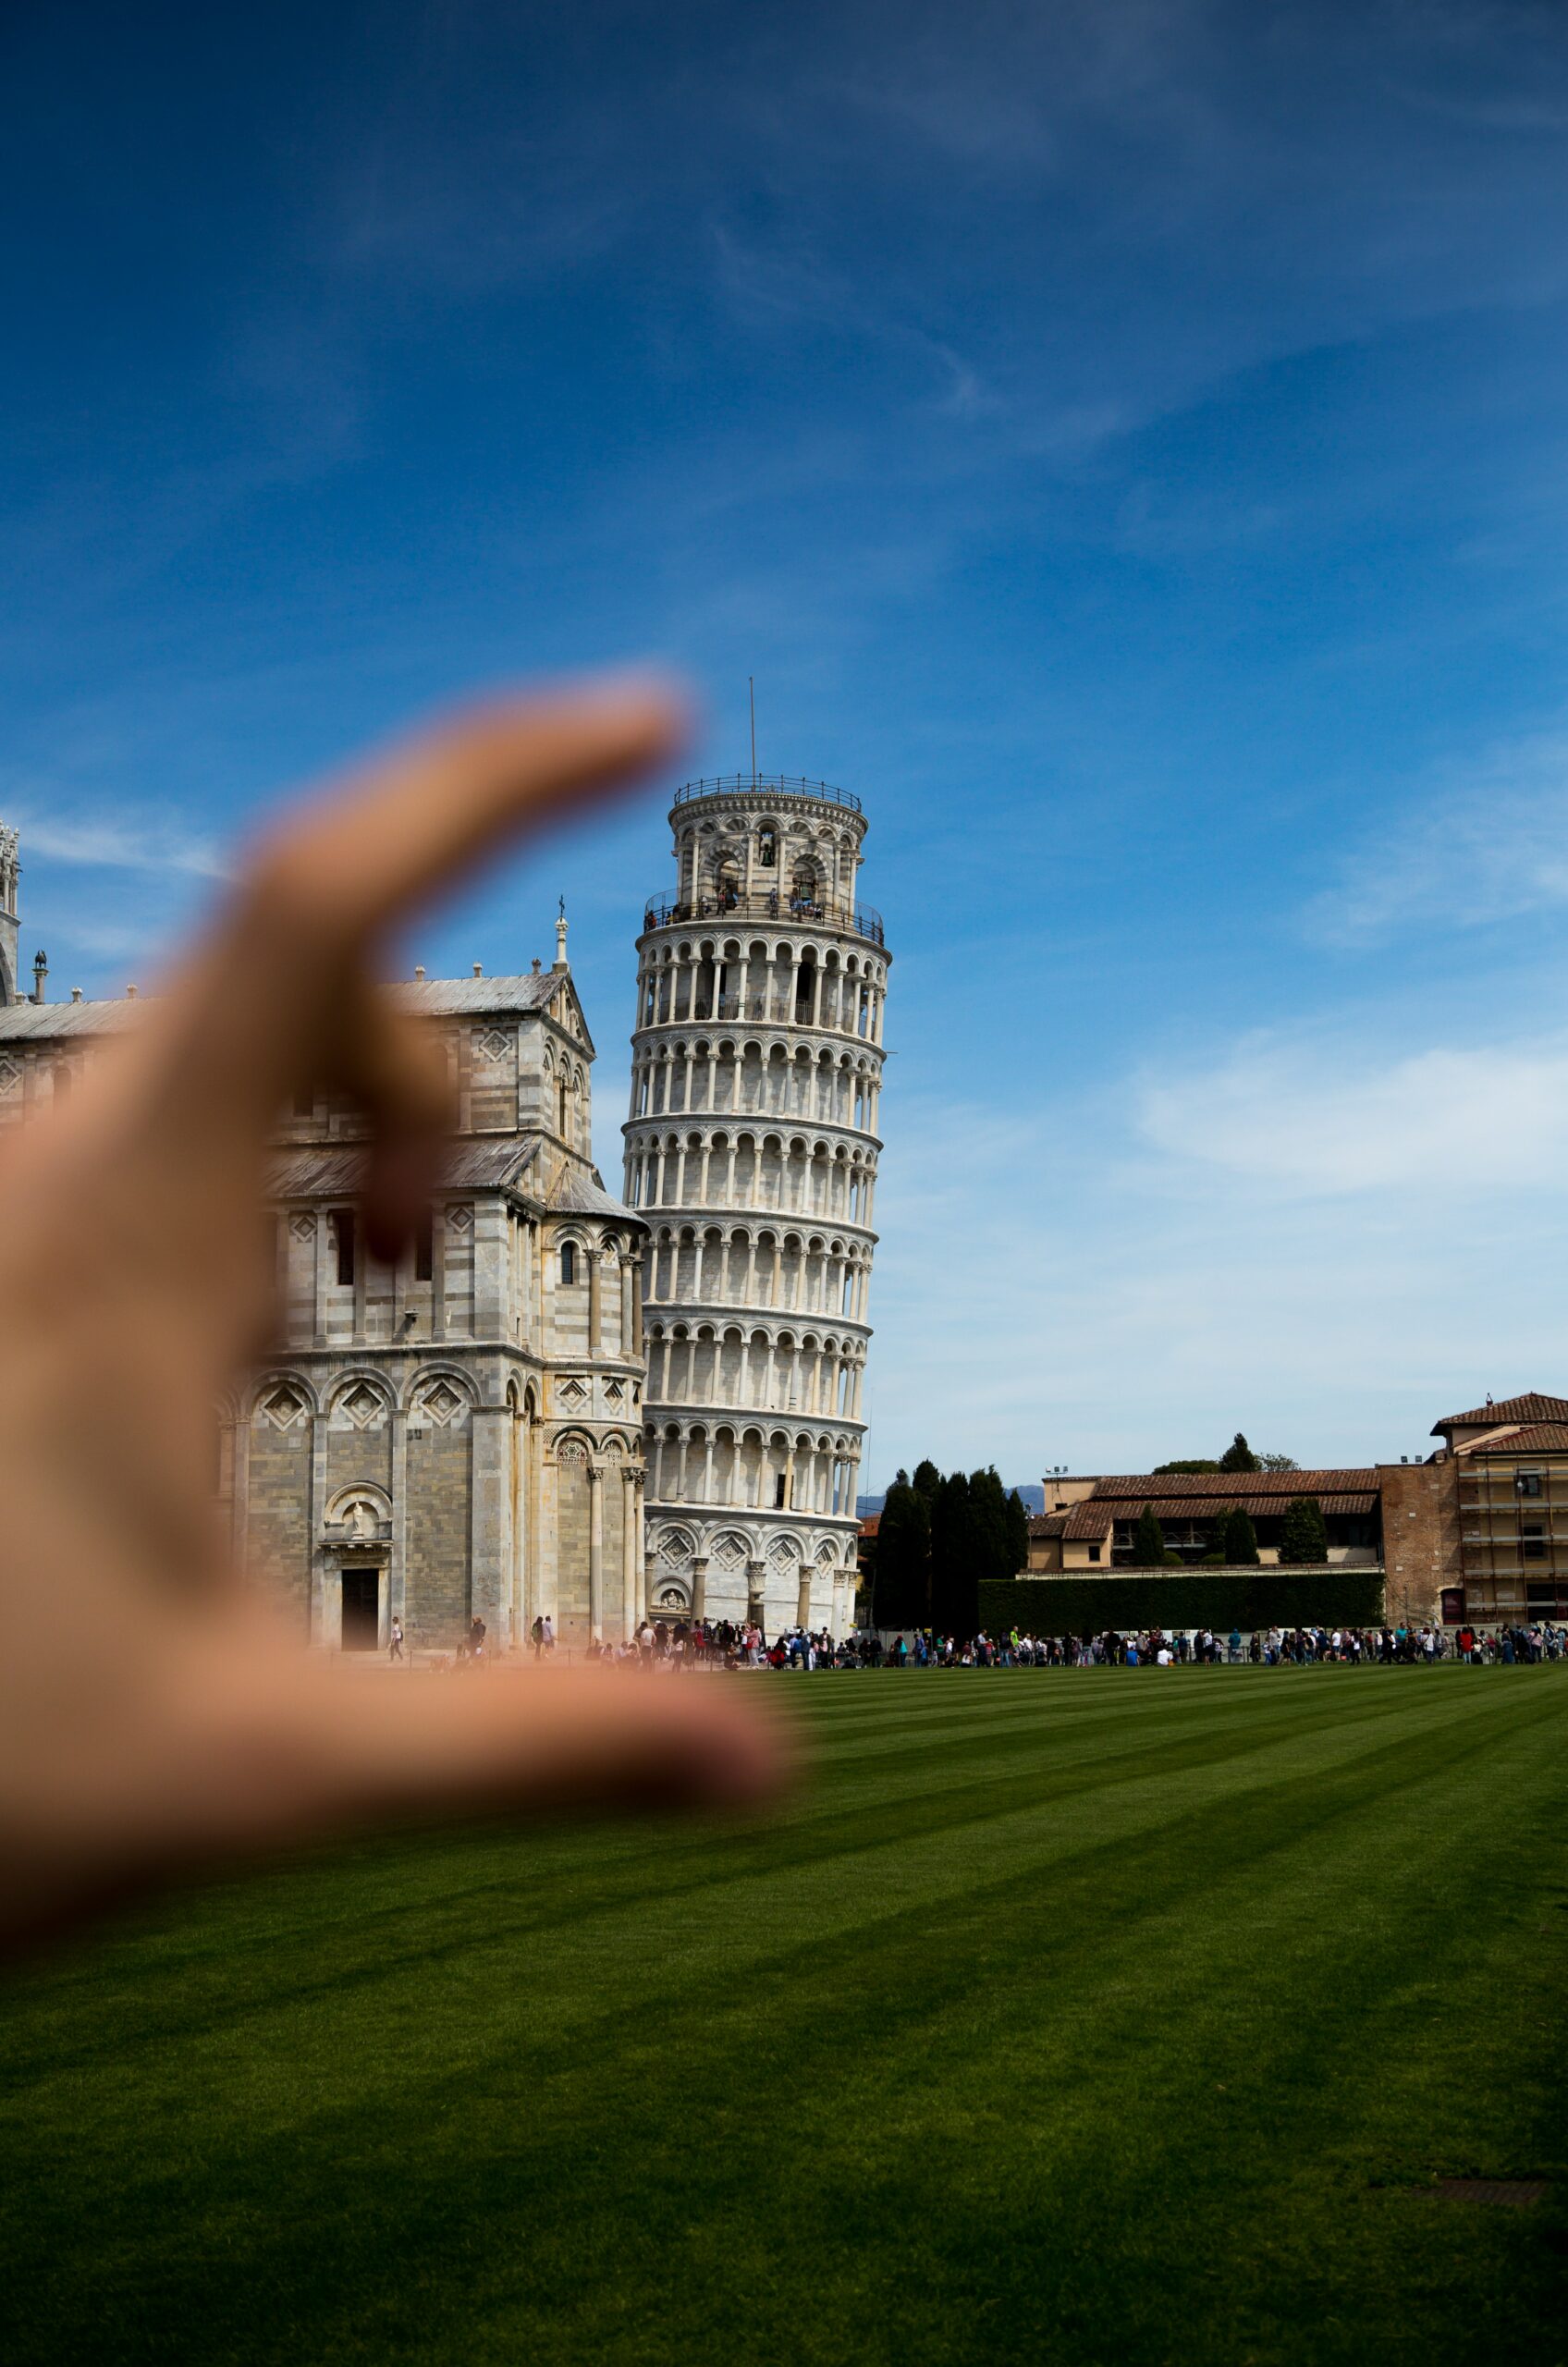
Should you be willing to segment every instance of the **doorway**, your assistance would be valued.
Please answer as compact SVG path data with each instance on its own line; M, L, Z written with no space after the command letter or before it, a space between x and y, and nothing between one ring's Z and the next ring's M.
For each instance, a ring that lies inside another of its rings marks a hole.
M345 1567L341 1572L342 1616L341 1623L341 1644L343 1650L376 1650L379 1641L379 1603L381 1573L378 1567Z

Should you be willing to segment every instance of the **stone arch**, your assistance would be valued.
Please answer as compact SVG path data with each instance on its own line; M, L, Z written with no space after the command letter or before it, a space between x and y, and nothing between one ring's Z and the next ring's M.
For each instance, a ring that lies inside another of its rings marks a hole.
M381 1427L394 1409L395 1401L392 1390L378 1370L352 1367L336 1376L330 1386L326 1407L328 1420L361 1431Z
M324 1527L346 1530L353 1538L365 1542L377 1541L381 1531L390 1527L392 1514L391 1499L386 1490L373 1481L355 1480L337 1489L328 1500L324 1515Z
M404 1404L412 1422L426 1420L435 1429L451 1429L461 1426L478 1400L472 1383L461 1367L453 1363L440 1362L422 1366L410 1378L405 1388Z
M289 1430L322 1409L316 1388L307 1377L282 1368L263 1375L250 1392L248 1419L263 1418L278 1430Z

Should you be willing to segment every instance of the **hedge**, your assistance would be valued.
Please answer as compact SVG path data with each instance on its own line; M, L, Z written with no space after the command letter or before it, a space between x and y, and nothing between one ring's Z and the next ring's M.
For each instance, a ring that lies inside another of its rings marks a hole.
M1315 1567L1283 1571L1270 1567L1228 1571L1192 1569L1162 1575L1133 1572L1109 1577L1069 1576L982 1582L979 1588L979 1623L987 1633L1004 1635L1013 1630L1039 1635L1096 1634L1115 1630L1210 1628L1219 1632L1319 1624L1367 1627L1383 1623L1383 1571Z

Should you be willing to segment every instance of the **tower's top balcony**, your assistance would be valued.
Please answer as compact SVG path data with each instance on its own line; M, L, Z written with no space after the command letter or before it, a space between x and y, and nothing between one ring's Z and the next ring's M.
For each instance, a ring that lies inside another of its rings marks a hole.
M800 778L739 773L729 776L707 777L684 783L675 793L673 803L675 809L698 799L761 801L771 803L798 799L835 806L858 816L864 812L860 799L853 794L825 782Z
M780 923L793 926L815 927L858 936L880 948L886 946L882 914L870 906L798 893L780 887L749 894L737 890L723 890L687 901L651 900L645 907L644 932L669 926L708 924L721 926L732 921Z

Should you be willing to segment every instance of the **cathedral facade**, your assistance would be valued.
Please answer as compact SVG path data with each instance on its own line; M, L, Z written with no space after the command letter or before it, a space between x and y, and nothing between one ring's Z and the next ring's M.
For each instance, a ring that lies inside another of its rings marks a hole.
M647 1570L653 1614L758 1620L769 1635L795 1621L843 1634L853 1622L864 1384L867 1348L888 956L880 916L855 897L866 824L858 799L824 783L746 776L694 781L679 791L670 816L676 865L675 896L649 904L640 940L631 1110L625 1132L625 1197L648 1225Z
M367 1155L361 1121L349 1106L303 1096L277 1124L269 1183L279 1318L274 1352L220 1414L219 1487L238 1551L322 1647L374 1650L398 1619L411 1648L451 1651L484 1620L488 1650L521 1648L542 1613L568 1643L630 1635L644 1610L643 1220L605 1190L591 1158L592 1040L567 961L562 920L554 966L521 975L415 982L386 989L438 1034L450 1069L459 1122L428 1219L396 1266L370 1256L355 1208ZM107 1037L137 1021L135 1000L50 1002L42 954L29 998L19 992L18 840L0 827L0 1127L62 1098Z

